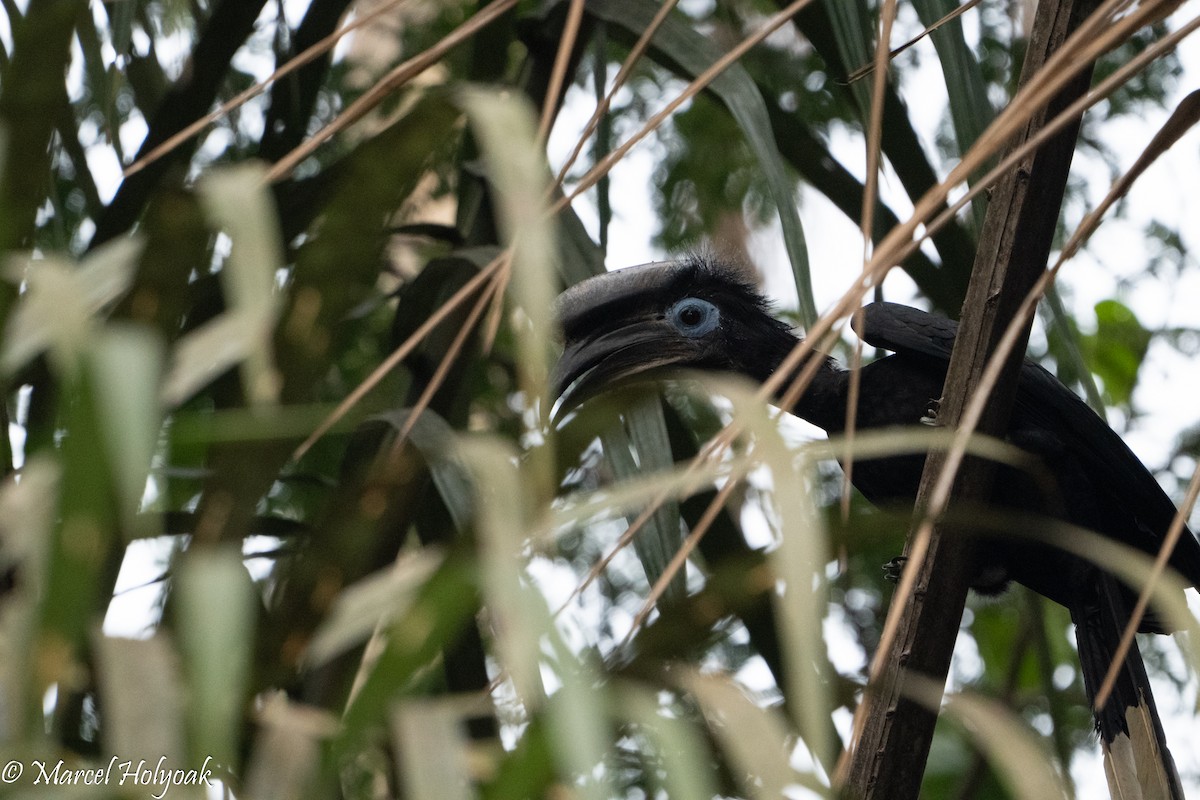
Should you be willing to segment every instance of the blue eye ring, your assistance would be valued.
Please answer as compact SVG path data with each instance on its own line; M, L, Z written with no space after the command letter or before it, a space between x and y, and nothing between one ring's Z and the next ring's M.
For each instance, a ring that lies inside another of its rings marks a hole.
M718 308L711 302L696 297L688 297L677 302L668 309L666 317L677 331L686 337L693 338L701 337L710 333L718 327L720 320L720 313Z

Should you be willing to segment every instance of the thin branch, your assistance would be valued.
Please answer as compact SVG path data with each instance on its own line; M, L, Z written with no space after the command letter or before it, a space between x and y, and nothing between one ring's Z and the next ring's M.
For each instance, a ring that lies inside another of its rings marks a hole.
M266 175L269 182L277 181L289 175L295 167L333 137L359 120L376 107L389 95L436 63L455 47L468 39L515 7L517 0L494 0L490 4L468 19L428 49L399 65L382 78L327 125L276 163Z
M567 68L571 59L571 55L578 37L584 10L584 0L571 0L571 2L545 96L537 133L537 141L542 144L547 141L561 96Z
M327 53L345 36L362 26L376 19L384 13L397 7L408 0L389 0L367 14L349 23L292 58L266 78L240 93L211 112L190 124L136 160L124 170L123 177L129 177L166 155L203 130L262 93L276 81L290 74Z
M589 189L638 143L657 128L681 105L703 90L714 80L753 47L757 45L809 4L813 0L796 0L786 8L771 17L756 31L715 62L697 77L675 98L643 125L641 129L590 169L571 193L565 195L551 207L551 214L559 212L581 194Z
M214 102L228 72L233 57L251 33L265 0L221 0L213 9L203 33L193 49L189 60L190 70L168 90L149 122L149 130L138 152L147 152L204 113ZM88 246L94 248L132 227L141 213L147 199L168 168L168 162L161 161L124 179L110 203L96 218L96 229Z
M484 286L475 304L439 362L438 366L410 411L393 444L389 460L390 468L398 470L401 465L401 455L404 445L417 421L426 409L441 386L455 360L462 349L492 297L498 293L499 286L497 280L493 280ZM509 258L503 260L511 262L511 249L505 252Z
M658 9L651 22L641 34L621 66L611 88L606 92L602 101L598 104L579 137L575 146L558 173L554 186L561 187L567 174L576 161L587 141L596 130L603 116L607 113L618 90L625 85L629 75L647 50L654 35L677 4L678 0L666 0Z
M386 375L407 357L423 339L455 309L499 270L506 259L503 255L493 260L468 281L427 318L420 326L358 385L337 406L296 449L291 456L292 461L298 460L326 433L335 425L383 379Z
M982 0L968 0L968 2L950 12L906 42L888 53L885 63L889 63L895 57L921 41L946 24L956 19L979 4ZM846 83L853 83L871 73L883 67L877 62L865 65L855 70L847 76Z
M1200 463L1194 472L1182 505L1178 508L1153 564L1153 568L1143 586L1107 672L1096 695L1093 707L1101 709L1108 700L1120 671L1133 644L1135 635L1148 607L1149 602L1185 528L1185 523L1200 494Z
M863 264L865 268L869 261L873 239L874 214L878 199L879 174L881 168L883 113L887 84L888 45L896 12L896 0L886 0L880 15L880 29L875 50L876 71L872 89L866 145L867 164L861 215L861 231L863 239ZM849 518L854 461L853 452L861 379L862 341L858 340L851 356L849 389L847 399L845 431L846 435L845 453L843 459L843 477L841 510L843 521Z

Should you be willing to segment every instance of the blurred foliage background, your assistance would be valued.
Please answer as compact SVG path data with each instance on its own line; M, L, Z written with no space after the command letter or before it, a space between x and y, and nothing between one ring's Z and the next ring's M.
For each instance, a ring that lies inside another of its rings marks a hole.
M655 158L646 182L654 245L671 252L704 247L746 266L789 276L799 301L795 322L811 325L818 311L799 198L819 195L859 225L872 77L851 78L873 55L881 5L870 0L815 0L797 9L763 0L658 5L647 0L436 2L429 0L5 0L0 25L0 378L3 382L0 523L0 760L76 769L120 759L212 771L213 784L237 797L765 797L825 795L891 592L879 567L900 551L908 515L875 510L856 495L843 518L837 464L807 430L762 412L739 384L687 385L595 402L563 423L551 423L552 296L603 268L622 204L607 173L650 119L683 96L639 145ZM874 209L873 238L881 239L981 136L1015 91L1031 7L985 0L893 60L878 123L887 189ZM998 601L973 603L963 624L953 686L1002 701L987 712L1017 719L1054 776L1046 796L1075 793L1071 775L1100 772L1065 610L1017 589ZM1151 346L1195 356L1200 332L1144 326L1118 295L1081 320L1052 292L1034 354L1119 422L1137 418L1134 389ZM983 743L948 709L925 776L928 798L1027 797L1019 753ZM1170 46L1085 116L1077 157L1118 176L1133 160L1104 136L1173 98L1184 70ZM952 315L961 307L985 195L901 263L903 293ZM1146 261L1123 285L1154 283L1169 292L1195 264L1179 231L1157 221L1144 230ZM1144 645L1168 710L1186 731L1196 682L1169 639ZM1194 20L1195 4L1150 3L1162 12L1100 59L1097 80ZM720 485L737 484L685 569L670 561ZM900 2L893 45L954 10L948 0ZM735 418L744 432L724 454L690 475L678 466ZM1200 436L1184 433L1159 470L1174 492L1195 463ZM690 97L694 79L768 23L778 27ZM1087 178L1072 184L1061 224L1072 225L1097 201ZM573 164L554 142L579 138L579 121L605 101ZM757 265L753 238L777 230L779 263ZM1174 755L1188 785L1200 786L1200 762L1182 741ZM905 103L915 93L944 99L931 120ZM663 593L648 621L639 612L654 583ZM33 766L6 791L32 791ZM643 515L630 549L621 534Z

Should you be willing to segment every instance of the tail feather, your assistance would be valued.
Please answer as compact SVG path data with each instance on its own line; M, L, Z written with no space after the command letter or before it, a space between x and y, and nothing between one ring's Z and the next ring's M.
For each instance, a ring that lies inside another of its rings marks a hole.
M1129 614L1125 590L1110 576L1096 571L1087 584L1095 588L1089 601L1071 609L1076 632L1086 695L1094 710L1105 761L1105 768L1111 795L1114 800L1185 800L1177 771L1167 745L1143 661L1135 643L1124 660L1112 692L1103 707L1095 709L1096 694L1112 662Z

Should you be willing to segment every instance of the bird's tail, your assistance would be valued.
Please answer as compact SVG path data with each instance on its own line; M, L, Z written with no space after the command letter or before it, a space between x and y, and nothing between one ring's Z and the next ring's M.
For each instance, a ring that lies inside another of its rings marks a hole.
M1129 615L1126 593L1113 577L1097 572L1094 581L1087 581L1095 590L1089 602L1072 609L1086 696L1094 710L1111 797L1115 800L1185 800L1177 772L1168 748L1142 658L1135 642L1124 659L1111 693L1102 708L1095 708L1096 694L1113 660Z

